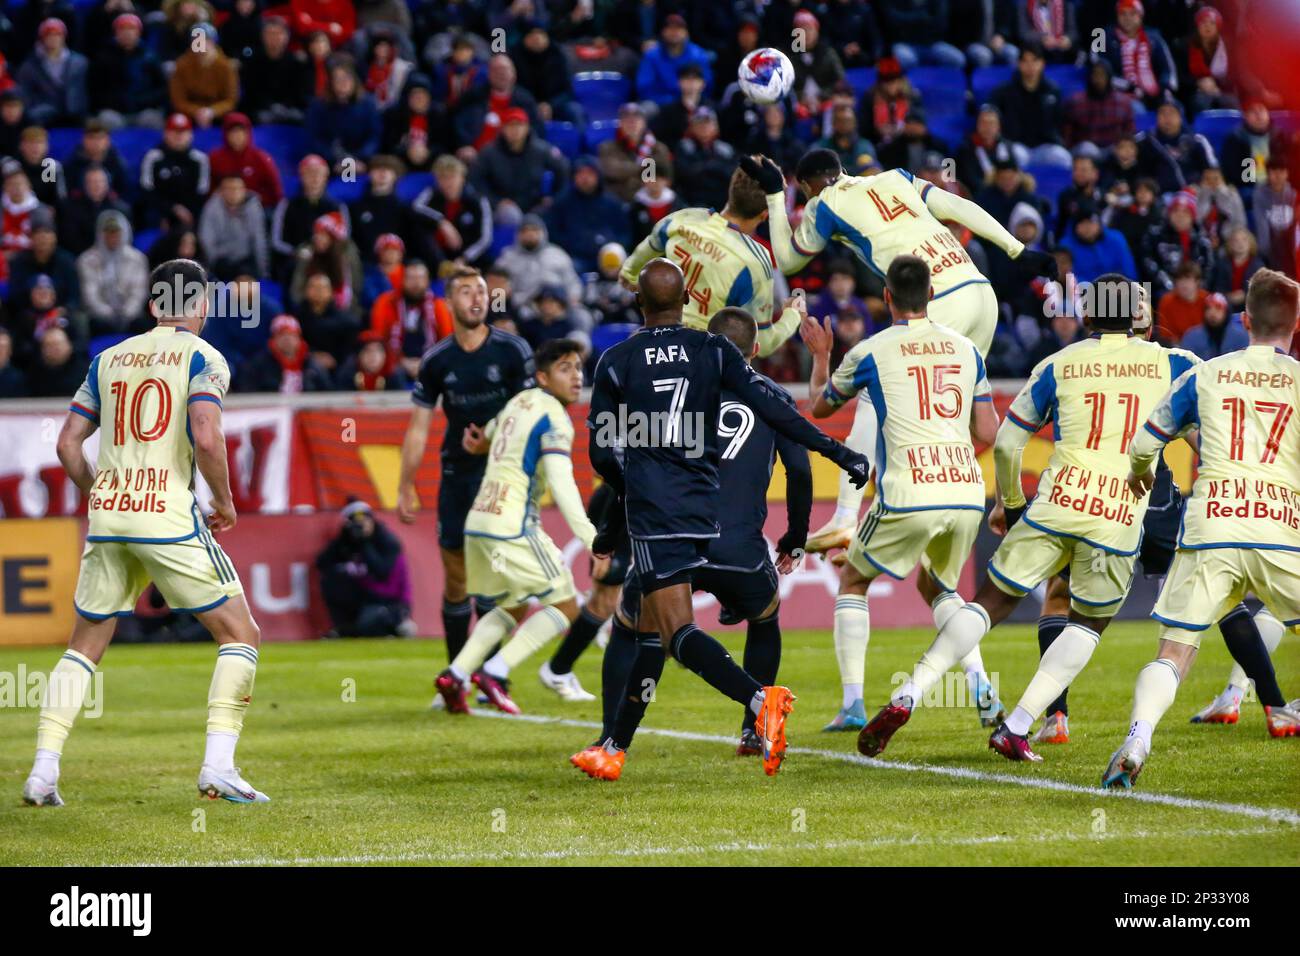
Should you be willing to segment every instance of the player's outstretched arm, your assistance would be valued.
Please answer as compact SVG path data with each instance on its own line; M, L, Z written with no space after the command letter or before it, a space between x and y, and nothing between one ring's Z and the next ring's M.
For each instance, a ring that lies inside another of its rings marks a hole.
M829 363L833 338L829 316L820 322L815 318L805 314L800 325L801 337L813 358L809 386L813 417L820 418L830 417L838 406L827 399L825 393L830 377Z
M94 480L94 470L84 453L84 442L97 430L98 424L81 414L71 412L66 418L56 442L57 457L64 468L69 478L83 494L89 494Z
M547 484L555 503L572 531L582 542L589 551L596 536L596 529L588 517L574 478L571 459L568 454L546 451L541 456L542 467Z
M657 228L634 248L625 261L620 271L620 280L627 288L635 289L638 276L645 264L652 259L663 255L663 247L659 246L656 238Z
M1024 511L1026 503L1021 477L1023 450L1034 433L1009 417L996 428L993 442L996 485L999 501L1005 511L1006 529L1010 528Z
M212 505L214 513L209 519L209 528L214 531L223 531L233 527L237 520L230 486L226 446L222 424L222 409L219 403L207 401L192 401L188 407L190 428L193 438L195 463L212 492Z
M986 445L994 444L1000 427L1000 422L996 411L991 400L982 400L978 399L972 402L971 425L971 433L973 438Z
M1001 249L1012 259L1020 262L1037 274L1056 278L1058 271L1055 258L1046 253L1029 250L978 204L942 189L931 187L925 191L925 202L930 211L941 221L955 221L970 229L978 236L991 242Z
M589 431L588 452L591 465L604 481L612 486L621 499L625 491L622 469L617 453L622 440L619 430L619 417L617 412L619 397L608 367L607 352L598 362L592 381L592 391L589 403L587 426Z
M415 475L424 454L433 413L431 408L415 406L401 447L400 471L398 491L398 518L405 523L413 523L420 502L415 487Z
M776 163L766 156L754 156L744 155L739 162L741 169L759 184L767 197L768 219L772 250L778 266L784 275L791 275L803 269L813 257L825 247L825 238L817 234L814 227L816 200L811 200L805 207L804 217L797 237L791 228L785 203L785 179Z
M776 450L786 474L786 497L787 531L776 544L779 557L792 556L796 550L802 550L808 535L813 497L813 481L811 465L806 449L782 436L778 436L775 443Z

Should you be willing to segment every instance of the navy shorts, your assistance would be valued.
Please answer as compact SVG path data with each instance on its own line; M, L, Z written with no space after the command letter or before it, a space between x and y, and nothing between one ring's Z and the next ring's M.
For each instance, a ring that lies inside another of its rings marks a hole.
M484 457L483 464L476 466L459 462L443 463L442 478L438 493L438 540L440 548L456 551L462 550L464 546L464 528L466 519L476 497L487 464Z
M632 555L631 571L636 578L640 591L647 594L671 585L689 581L692 570L706 563L711 539L693 538L639 539L633 538L630 543Z
M692 591L705 591L717 599L721 607L720 617L725 624L756 618L770 605L779 588L776 568L768 560L764 565L752 570L723 569L709 566L696 567L689 573ZM625 583L620 598L620 611L625 620L638 621L642 594L639 575L633 573Z

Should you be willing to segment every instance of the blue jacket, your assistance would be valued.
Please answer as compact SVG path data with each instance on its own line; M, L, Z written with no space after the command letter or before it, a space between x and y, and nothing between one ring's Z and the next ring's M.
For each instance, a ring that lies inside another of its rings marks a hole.
M1069 250L1073 257L1073 271L1078 282L1092 282L1105 272L1116 272L1133 279L1138 279L1137 269L1130 249L1122 234L1118 230L1107 228L1102 230L1096 242L1089 244L1082 243L1073 232L1061 240L1060 245Z
M1239 315L1232 315L1227 320L1221 340L1216 345L1212 339L1207 328L1202 324L1189 329L1183 336L1179 345L1205 361L1232 352L1246 348L1249 344L1249 338Z
M636 92L638 98L652 100L662 106L672 102L679 97L678 70L687 65L697 65L702 70L705 82L705 95L709 92L712 83L711 56L706 50L693 42L687 41L681 53L675 57L668 54L661 44L652 48L644 54L637 73Z
M332 165L347 156L367 158L379 152L382 133L381 115L370 96L364 94L352 103L334 104L319 98L313 99L308 108L305 124L308 130L310 151L319 154Z
M595 271L597 255L601 246L608 242L617 242L625 246L629 244L627 208L615 198L603 192L603 176L596 192L590 195L583 193L571 186L558 198L544 216L550 239L570 254L579 273Z

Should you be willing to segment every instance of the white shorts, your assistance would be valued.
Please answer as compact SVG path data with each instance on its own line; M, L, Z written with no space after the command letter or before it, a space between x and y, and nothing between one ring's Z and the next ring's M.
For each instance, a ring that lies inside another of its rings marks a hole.
M927 313L931 320L965 336L974 343L981 356L986 358L992 343L998 320L998 303L991 284L984 282L973 282L959 286L931 301Z

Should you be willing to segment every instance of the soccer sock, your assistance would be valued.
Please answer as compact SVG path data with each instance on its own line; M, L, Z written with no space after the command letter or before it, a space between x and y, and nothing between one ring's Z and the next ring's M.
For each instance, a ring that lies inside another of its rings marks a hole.
M251 699L259 653L257 648L248 644L235 642L220 645L208 694L208 714L204 764L219 770L232 769L236 743L242 730L244 716Z
M744 705L750 705L756 696L761 694L762 685L735 663L722 644L692 623L683 626L671 637L670 645L673 657L724 695Z
M979 684L984 677L984 666L980 649L978 645L958 662L965 674L968 690L972 698L976 699L978 704L978 692Z
M833 640L842 683L842 708L848 708L857 700L862 698L865 673L865 658L869 644L870 628L869 604L866 595L841 594L836 597L833 621Z
M1038 669L1013 712L1007 720L1007 727L1012 733L1022 735L1027 734L1033 722L1049 703L1061 693L1085 667L1100 640L1100 634L1073 622L1066 627L1043 655Z
M1145 666L1138 676L1131 716L1130 737L1139 737L1150 747L1153 730L1175 699L1180 680L1177 666L1170 660L1158 659Z
M1270 655L1278 645L1285 630L1284 625L1266 609L1262 609L1252 618L1245 605L1239 605L1219 621L1219 628L1235 664L1229 679L1229 688L1239 688L1243 693L1249 680L1254 682L1257 697L1261 705L1273 707L1285 705L1286 701L1277 681Z
M978 604L968 603L953 613L916 665L911 678L894 694L893 701L897 702L906 697L911 699L913 707L920 706L925 691L938 682L949 669L978 645L983 636L990 630L991 624L987 611Z
M619 708L638 652L637 633L614 618L611 630L610 640L605 649L602 664L602 741L612 736Z
M549 661L551 671L558 675L570 673L576 661L593 641L606 620L592 615L585 606L569 628L563 640Z
M964 600L955 592L941 592L931 603L932 613L935 625L936 634L940 631L955 612L964 606Z
M1040 649L1040 657L1046 654L1048 649L1069 623L1067 616L1054 616L1041 617L1038 623L1038 641ZM1057 698L1048 705L1045 712L1049 714L1060 712L1068 716L1068 688L1065 688Z
M444 598L442 605L442 619L449 663L454 661L464 647L469 636L472 607L471 601L467 598L460 602L449 602ZM480 622L489 615L484 614L479 617Z
M493 650L516 626L516 621L507 611L495 607L492 611L477 621L473 630L449 666L454 676L463 682L480 667ZM464 619L468 623L468 613Z
M743 662L743 669L763 686L770 686L775 684L779 668L781 651L781 632L778 614L774 613L768 617L748 622ZM755 715L750 707L746 707L741 729L753 729L755 725Z
M564 613L554 606L544 606L521 625L507 644L500 651L484 664L484 670L492 676L501 679L508 677L512 669L533 653L566 631L570 623Z
M89 658L76 651L67 649L51 672L47 682L39 718L33 774L50 783L57 782L59 771L59 759L65 742L82 707L88 687L95 672L95 665Z
M665 665L666 657L658 634L638 632L636 643L637 652L622 694L611 738L615 748L623 750L628 749L649 704L654 698Z

